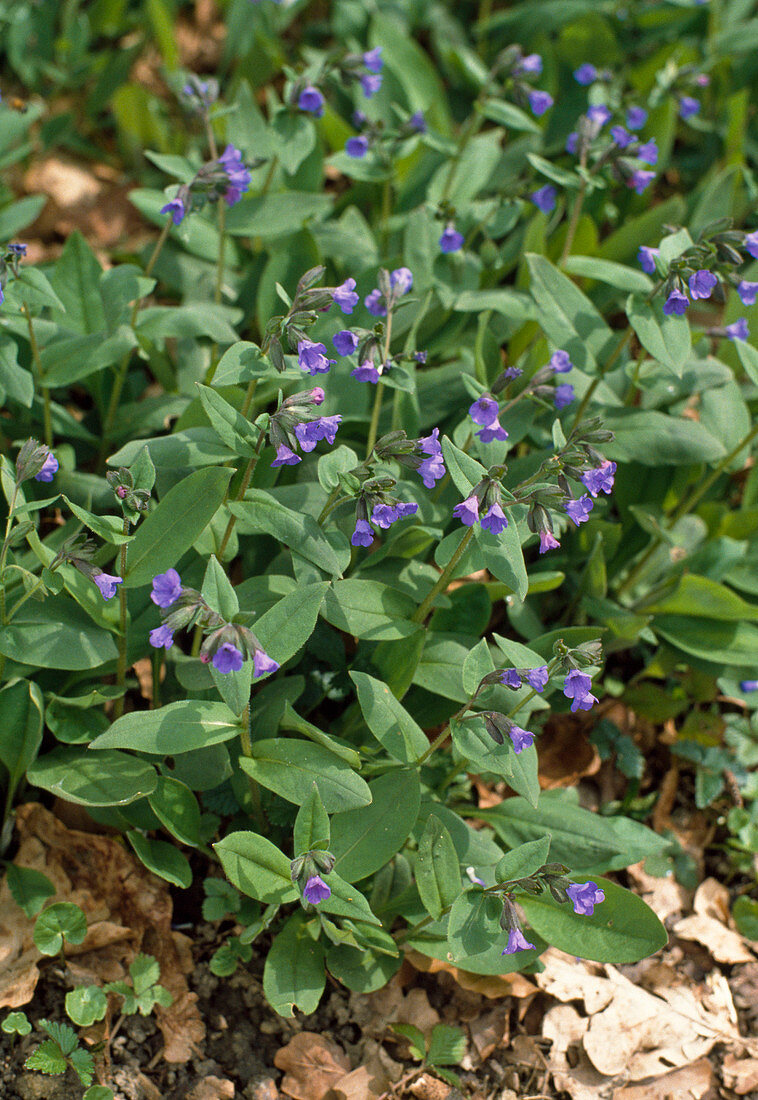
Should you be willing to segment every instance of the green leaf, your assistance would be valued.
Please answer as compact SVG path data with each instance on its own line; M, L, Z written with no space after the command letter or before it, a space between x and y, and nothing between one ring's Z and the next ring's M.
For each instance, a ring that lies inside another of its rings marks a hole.
M605 893L605 901L595 906L593 916L577 916L569 904L556 903L548 893L537 896L519 895L519 901L531 926L550 944L570 954L595 961L618 964L635 962L652 954L666 945L668 939L666 931L657 916L638 896L607 880L598 879L597 884Z
M335 870L344 878L351 882L360 880L383 866L404 844L416 820L420 803L420 788L417 773L409 769L394 769L369 784L373 801L369 806L336 815L332 820L331 852L336 858Z
M539 125L525 112L516 106L504 100L494 99L486 99L481 108L482 114L487 118L512 130L532 132L537 134L541 132Z
M262 785L299 806L308 796L312 786L315 782L327 813L336 813L368 806L372 800L368 784L350 768L346 762L320 745L293 739L265 739L253 743L251 756L240 757L240 768Z
M66 1073L67 1063L57 1043L51 1039L42 1042L39 1047L28 1056L24 1064L25 1068L35 1070L47 1075L56 1075Z
M437 1024L432 1030L427 1051L427 1062L433 1066L459 1065L466 1053L466 1040L465 1033L459 1028L441 1024Z
M477 718L465 722L451 721L451 730L453 741L459 753L468 760L470 769L483 773L490 773L503 777L521 795L528 799L532 806L537 806L539 795L537 753L534 744L516 754L510 739L506 737L503 744L497 744L488 733L483 721Z
M93 1085L87 1089L81 1100L114 1100L114 1093L108 1086Z
M312 120L290 109L281 109L274 117L271 129L276 138L277 154L284 170L290 175L294 174L315 146L316 140L315 128Z
M482 557L485 567L499 580L508 585L511 591L521 600L525 598L529 589L529 579L527 575L518 527L514 521L512 511L504 507L509 522L507 527L498 537L478 526L474 530L474 540Z
M283 853L265 838L253 832L241 831L229 834L213 846L219 857L227 877L241 892L265 902L283 904L297 900L298 892L290 878L290 862Z
M286 596L254 622L254 632L268 654L280 664L284 664L304 646L314 630L321 605L328 587L328 582L317 582L312 584L300 585L296 591Z
M545 334L559 347L566 350L575 366L591 374L596 372L599 363L603 363L611 353L617 338L589 299L545 257L528 252L526 256L531 278L531 290L538 307L538 321Z
M564 188L577 189L581 184L581 179L576 173L567 171L534 153L527 153L526 157L530 164L541 174Z
M371 580L348 579L335 581L326 594L321 612L326 621L337 628L358 638L370 640L393 640L405 637L422 628L417 624L409 621L417 606L416 601L408 595L379 582Z
M10 1012L3 1020L0 1026L5 1034L17 1034L21 1036L27 1035L31 1032L32 1026L24 1012Z
M722 622L695 616L673 615L656 615L653 623L655 632L684 652L712 663L722 663L729 666L754 667L756 648L758 644L758 627L746 622Z
M101 333L107 326L99 289L102 268L89 245L79 231L75 230L68 238L62 253L56 262L50 281L65 310L61 322L68 330L83 334Z
M185 752L230 740L239 734L239 721L225 703L194 700L183 700L152 711L139 711L122 716L90 744L90 750L129 749L159 756Z
M94 985L76 987L65 995L65 1009L68 1016L78 1027L89 1027L97 1021L104 1018L107 1007L107 998L102 989Z
M670 594L654 599L652 603L646 602L644 597L635 605L636 609L644 613L695 616L726 622L743 620L758 622L758 606L748 603L727 587L708 577L698 576L694 574L683 574Z
M192 883L192 871L188 860L176 847L164 841L149 838L134 830L126 831L126 837L141 861L150 871L177 887L188 889Z
M115 516L99 516L77 505L64 494L63 498L72 513L91 531L104 540L114 545L121 545L131 541L132 535L123 533L124 522L123 518Z
M386 985L399 968L401 961L400 955L395 958L361 947L357 948L341 944L332 946L327 950L326 963L329 973L349 989L361 993L368 993L376 991Z
M200 844L201 814L196 797L185 784L171 777L159 776L156 787L149 797L150 807L167 830L182 843L195 847Z
M349 552L338 555L312 516L295 512L284 506L272 494L254 489L247 492L245 501L231 504L230 509L240 522L238 526L240 532L269 534L330 575L340 576L349 563Z
M37 759L29 768L27 775L28 782L61 797L64 801L93 806L110 806L125 805L150 794L158 782L155 768L143 761L121 752L107 750L97 754L73 747L61 747Z
M293 1017L295 1007L307 1015L316 1011L324 989L326 980L323 948L311 933L312 919L301 912L295 912L274 939L266 957L263 976L263 990L269 1004L282 1017Z
M59 902L51 905L37 917L34 928L33 937L35 945L42 954L50 956L58 954L62 949L64 941L74 944L82 944L87 932L87 921L84 912L75 903Z
M424 1061L426 1054L426 1042L424 1034L421 1030L414 1025L406 1023L395 1023L391 1025L393 1031L397 1034L401 1035L409 1041L409 1052L414 1059L418 1061Z
M319 909L324 911L351 920L365 922L377 927L381 927L381 922L373 913L367 900L357 887L343 879L335 870L328 874L328 883L332 892L331 897L319 904Z
M239 611L238 599L234 589L229 580L224 569L219 563L215 555L210 555L208 562L201 590L201 594L212 609L218 613L227 621L232 621Z
M597 280L620 290L648 294L653 289L653 283L649 276L639 270L611 261L592 256L571 255L565 260L564 269L569 273Z
M698 422L653 410L615 409L604 417L603 427L615 433L613 441L604 445L604 452L608 457L618 461L636 461L646 466L689 465L715 461L727 454L723 444L712 435Z
M147 954L138 954L130 964L129 971L135 993L140 996L158 983L160 976L160 966L155 957Z
M134 587L149 583L155 575L173 567L207 527L223 500L233 471L227 468L209 468L194 471L167 492L156 509L144 519L128 548L125 587Z
M469 696L473 696L483 678L494 670L495 666L491 656L489 646L486 638L482 638L469 653L464 661L462 673L464 689Z
M496 882L512 881L522 878L527 878L544 865L547 859L551 841L551 836L547 836L521 845L506 854L498 864L495 870Z
M436 815L432 812L428 817L420 841L415 867L415 878L421 899L428 913L434 918L439 919L446 908L454 902L461 892L461 880L458 856L450 834Z
M758 942L758 901L743 895L736 899L732 907L732 914L739 933L749 939Z
M255 427L214 389L196 383L199 393L201 403L214 429L225 444L237 454L250 458L255 454L255 447L260 430Z
M627 817L601 817L572 803L565 798L542 794L536 809L521 798L508 799L494 808L478 811L477 815L492 825L501 840L511 849L549 833L551 840L549 860L565 864L578 874L596 874L629 866L666 848L668 842L643 825Z
M473 489L486 475L486 470L480 463L455 446L447 436L443 436L441 445L447 470L456 487L464 498L468 497Z
M44 703L42 693L38 686L30 681L21 679L4 686L0 693L0 710L2 717L0 728L0 760L8 773L8 798L10 802L17 786L36 756L42 741Z
M321 221L327 217L333 204L333 196L301 191L288 191L282 193L244 198L227 212L226 229L232 236L259 237L266 241L275 240L298 231L311 220Z
M153 341L161 341L167 338L195 338L206 337L222 345L233 344L237 339L237 334L227 319L228 309L222 306L197 301L187 305L177 306L146 306L139 312L136 326L138 334Z
M24 911L28 918L34 917L42 908L47 898L55 894L55 888L53 884L42 872L9 862L6 866L6 881L14 900Z
M680 377L687 362L691 357L692 351L690 328L686 317L666 316L662 314L660 305L655 306L632 296L627 301L626 310L629 321L643 347L661 364Z
M85 611L67 595L47 597L43 605L30 600L17 612L10 624L0 629L0 653L20 663L37 667L64 670L94 669L117 658L117 650L112 635L95 625Z
M330 830L329 818L320 796L317 784L313 781L310 794L303 802L297 814L294 826L294 836L293 845L295 857L314 849L325 850L329 848Z
M502 911L502 901L497 897L476 888L462 893L452 906L449 918L447 940L450 952L450 961L464 969L473 969L477 959L481 965L482 960L500 956L502 964L503 936L499 926L499 921ZM527 952L520 954L519 961L523 965L536 959L536 952Z
M430 745L425 734L383 682L364 673L352 670L350 676L356 686L358 699L364 719L371 732L393 758L403 763L414 763Z
M82 1085L87 1086L92 1082L94 1075L94 1056L87 1051L81 1048L77 1048L70 1053L69 1058L69 1063L76 1073Z

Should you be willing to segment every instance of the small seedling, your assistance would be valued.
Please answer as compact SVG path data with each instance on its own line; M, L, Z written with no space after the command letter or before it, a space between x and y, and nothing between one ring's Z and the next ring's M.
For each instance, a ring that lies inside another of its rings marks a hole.
M452 1065L459 1065L465 1054L466 1048L466 1040L463 1031L457 1028L439 1024L433 1028L428 1041L422 1031L413 1025L399 1023L392 1025L392 1031L408 1040L410 1056L416 1061L421 1062L421 1066L418 1071L414 1071L414 1075L424 1069L430 1069L450 1085L459 1087L461 1083L459 1076L445 1067Z
M106 993L115 993L123 998L122 1011L124 1015L139 1013L144 1016L149 1016L156 1004L167 1008L172 1002L173 998L166 988L158 984L160 966L152 956L139 954L131 963L129 969L131 984L126 981L118 981L107 984L104 988Z
M94 1076L94 1060L91 1054L80 1046L76 1033L70 1026L40 1019L39 1026L51 1037L42 1042L39 1047L30 1054L25 1062L26 1068L38 1071L47 1075L61 1075L70 1067L75 1071L83 1085L90 1086Z

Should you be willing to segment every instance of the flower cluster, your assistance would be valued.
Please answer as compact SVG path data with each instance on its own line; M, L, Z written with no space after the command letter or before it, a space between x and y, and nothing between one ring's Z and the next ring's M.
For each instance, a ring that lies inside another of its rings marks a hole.
M504 885L501 889L502 911L499 923L501 928L508 933L508 941L501 955L511 955L521 951L534 949L535 945L528 940L523 932L521 919L515 903L513 891L517 888L530 895L536 896L547 890L558 904L570 903L575 914L581 916L593 916L595 907L605 901L605 892L594 882L572 883L568 877L568 868L561 864L553 863L544 865L530 876Z
M303 900L307 906L315 906L329 899L332 894L331 888L322 876L328 876L334 868L335 857L327 851L319 849L314 849L292 860L290 868L291 880L300 889Z
M99 567L93 564L92 559L97 550L97 545L91 540L80 533L66 540L57 553L50 565L51 571L57 570L58 566L65 563L70 564L97 586L103 598L107 600L113 598L118 591L118 586L124 582L122 577L108 574Z
M387 126L382 120L376 121L369 120L363 111L357 110L352 115L353 125L361 132L347 139L344 150L352 159L363 159L370 150L379 155L382 164L387 167L391 164L401 144L409 139L427 133L427 123L421 110L412 114L396 127Z
M204 165L199 170L191 181L180 186L176 194L161 209L160 213L170 215L175 226L180 225L186 215L194 210L200 209L208 202L216 202L223 198L229 207L238 202L249 188L251 180L250 169L243 161L242 154L234 145L229 144L218 158Z
M313 451L319 441L325 440L330 446L334 444L336 433L342 418L339 414L327 417L314 415L314 411L324 400L323 388L316 387L311 390L297 393L283 400L277 410L269 419L269 438L277 452L272 467L297 464L302 460L294 448L299 447L304 454Z
M30 438L20 448L16 461L16 481L17 485L30 478L40 482L52 482L53 478L59 467L58 460L50 449L45 445L39 443L36 439Z

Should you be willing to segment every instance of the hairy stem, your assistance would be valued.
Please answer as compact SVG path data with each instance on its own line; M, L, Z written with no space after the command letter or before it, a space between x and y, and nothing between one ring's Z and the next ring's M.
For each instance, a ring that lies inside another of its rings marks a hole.
M49 449L53 447L53 437L51 415L51 404L50 391L44 382L44 374L41 361L38 344L35 333L31 313L27 305L23 303L21 307L27 321L32 359L43 399L43 415L45 442Z
M265 434L262 430L258 438L254 453L251 457L245 470L242 481L234 499L237 503L242 500L248 488L263 445ZM224 552L233 532L236 522L236 516L231 514L217 554L218 560L222 561Z
M119 585L119 634L118 639L117 686L125 686L127 664L127 599L123 584ZM113 714L114 720L122 716L126 696L122 694L114 701ZM123 579L126 573L126 557L127 547L125 542L120 549L120 574ZM128 535L130 522L128 518L124 516L123 525L123 534Z
M427 596L411 618L411 621L419 623L423 622L432 606L438 594L446 588L456 566L463 556L475 531L472 525L466 532L459 546L441 573L437 581Z
M371 420L369 428L366 456L368 458L376 442L384 387L381 377L377 384ZM388 362L391 339L393 314L391 307L388 312L382 356L382 367Z

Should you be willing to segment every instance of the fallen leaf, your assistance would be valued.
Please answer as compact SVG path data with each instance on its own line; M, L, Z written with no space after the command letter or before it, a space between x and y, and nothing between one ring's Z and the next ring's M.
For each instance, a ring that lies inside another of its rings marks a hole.
M232 1081L214 1076L208 1076L198 1083L187 1093L186 1100L234 1100L235 1092L235 1087Z
M611 1100L688 1100L700 1100L711 1088L714 1081L713 1068L708 1058L702 1058L697 1061L658 1078L638 1085L626 1085L613 1091Z
M734 1054L728 1053L724 1059L722 1065L722 1073L725 1085L733 1090L740 1096L750 1094L758 1090L758 1058L737 1059Z
M582 1046L582 1041L590 1021L578 1013L569 1003L553 1006L546 1014L543 1021L543 1037L552 1041L547 1066L557 1090L567 1091L573 1100L609 1100L612 1083L592 1066Z
M425 1072L418 1079L408 1086L408 1091L419 1100L446 1100L452 1090L451 1086Z
M507 995L519 998L532 997L537 991L537 987L523 975L516 973L504 976L474 974L460 969L444 961L428 957L414 951L408 951L405 956L415 969L432 974L440 972L451 974L457 983L464 989L481 995L489 999L498 999Z
M690 910L692 903L692 892L680 884L673 873L662 876L654 876L647 873L644 868L644 861L627 868L627 872L635 888L635 892L650 906L662 922L674 917L679 917Z
M411 989L406 995L402 987L402 975L399 971L388 984L368 997L368 1005L374 1013L379 1032L383 1034L388 1025L395 1022L411 1024L427 1035L440 1020L440 1016L430 1004L425 990L419 988Z
M508 1029L508 1011L506 1005L498 1005L497 1007L473 1020L469 1023L469 1032L474 1046L481 1061L485 1061L503 1042L507 1041Z
M694 914L678 922L673 929L674 933L683 939L698 943L706 948L717 962L733 964L755 961L755 956L748 948L746 939L730 925L729 890L712 878L708 878L701 883L696 892L693 902Z
M315 1033L304 1031L295 1035L290 1042L276 1053L274 1060L276 1066L286 1073L280 1085L281 1091L297 1100L320 1100L350 1069L350 1063L344 1052L336 1043Z
M540 787L547 790L575 785L581 778L594 774L600 769L601 761L597 749L589 741L587 735L588 731L584 720L567 715L559 715L548 720L540 737L539 772Z
M386 1076L378 1077L372 1074L366 1066L361 1066L343 1076L332 1086L332 1090L338 1100L375 1100L385 1092L389 1085L389 1080Z

